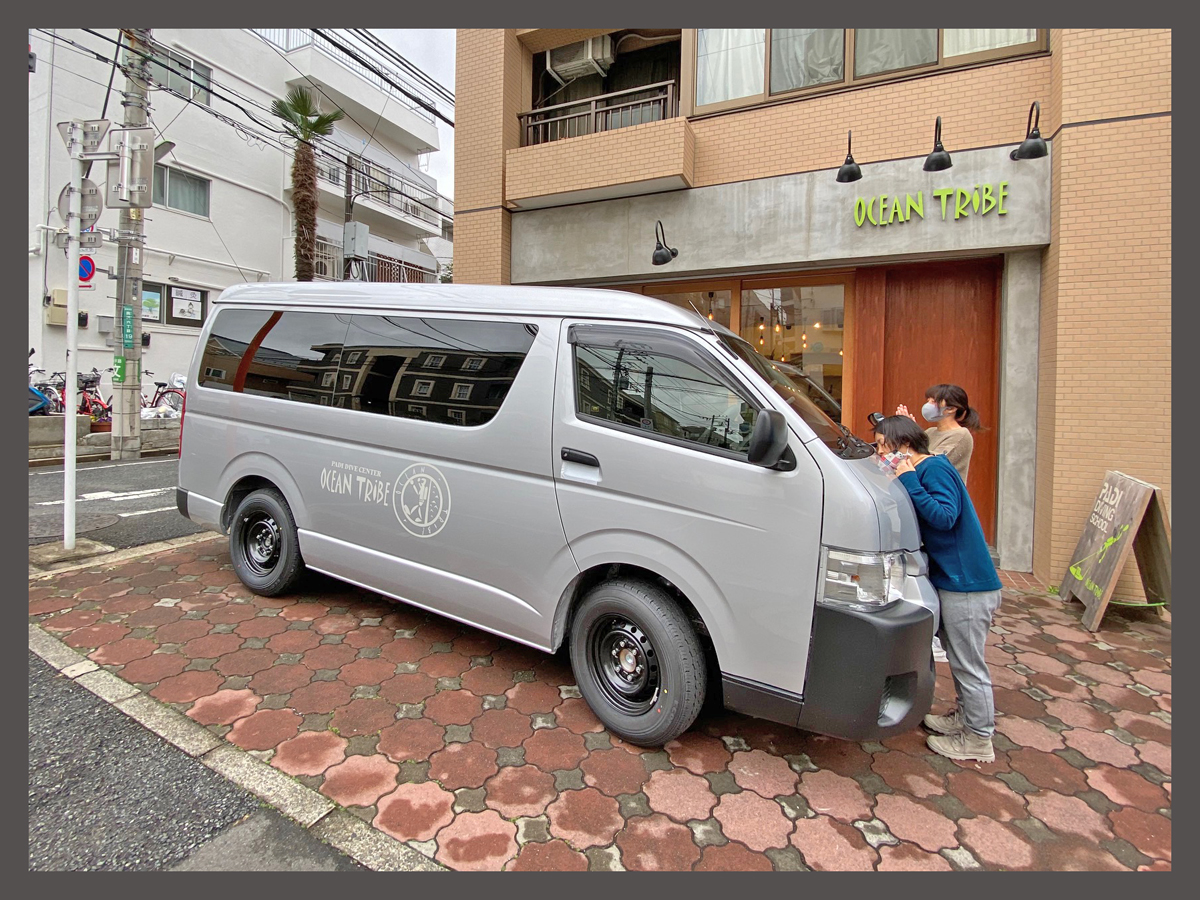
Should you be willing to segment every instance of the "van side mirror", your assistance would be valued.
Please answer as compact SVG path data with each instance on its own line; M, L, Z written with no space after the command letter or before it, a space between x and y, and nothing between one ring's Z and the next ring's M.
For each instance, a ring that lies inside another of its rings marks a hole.
M779 462L787 447L788 436L786 423L783 414L774 410L763 410L758 414L750 439L747 458L750 463L769 468L774 466Z

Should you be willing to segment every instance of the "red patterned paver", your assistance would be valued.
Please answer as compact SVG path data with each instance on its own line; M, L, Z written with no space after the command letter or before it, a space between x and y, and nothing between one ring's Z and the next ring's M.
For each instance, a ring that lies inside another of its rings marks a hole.
M1080 626L1082 606L1047 595L1031 580L1006 572L1003 602L987 642L997 709L997 761L990 764L948 763L930 752L922 728L870 743L843 741L706 707L690 731L661 748L635 746L606 731L576 692L569 662L356 589L321 580L320 592L276 598L258 597L235 580L223 539L94 571L51 576L29 586L29 619L130 683L369 819L375 827L403 841L418 841L451 869L579 870L619 865L632 870L746 871L788 867L797 860L819 870L944 871L974 862L984 869L1087 871L1171 870L1171 729L1172 687L1170 619L1112 609L1095 634ZM948 709L955 693L946 663L936 670L936 711Z

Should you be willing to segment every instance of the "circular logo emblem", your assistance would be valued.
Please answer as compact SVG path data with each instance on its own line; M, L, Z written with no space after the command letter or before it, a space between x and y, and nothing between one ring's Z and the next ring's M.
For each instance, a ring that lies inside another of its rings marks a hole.
M393 491L393 508L399 523L412 535L423 538L433 536L442 530L448 520L451 504L450 490L446 479L436 467L426 464L414 464L403 471L396 480Z

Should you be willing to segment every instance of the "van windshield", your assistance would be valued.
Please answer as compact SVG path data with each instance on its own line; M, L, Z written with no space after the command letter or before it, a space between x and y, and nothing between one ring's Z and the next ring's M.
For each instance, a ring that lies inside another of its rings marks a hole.
M853 435L849 430L832 419L813 402L808 387L791 379L783 368L765 359L753 349L749 343L724 329L714 331L724 345L756 371L800 416L824 444L844 458L851 459L862 458L874 454L873 448Z

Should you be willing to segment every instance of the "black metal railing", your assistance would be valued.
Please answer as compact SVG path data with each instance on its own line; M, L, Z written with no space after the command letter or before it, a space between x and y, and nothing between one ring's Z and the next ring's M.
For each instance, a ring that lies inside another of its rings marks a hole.
M577 136L614 130L624 127L672 118L678 115L678 97L675 81L666 81L576 101L559 104L520 114L522 146L535 145Z

